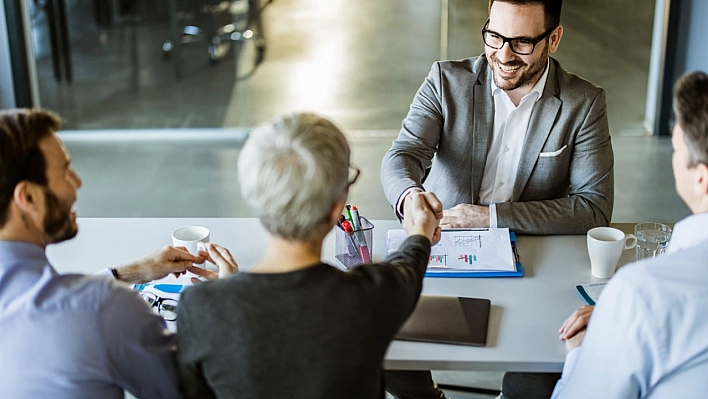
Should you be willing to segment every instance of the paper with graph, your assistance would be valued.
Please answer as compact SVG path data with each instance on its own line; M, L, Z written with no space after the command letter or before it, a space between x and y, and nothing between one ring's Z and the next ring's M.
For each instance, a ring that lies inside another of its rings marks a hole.
M491 228L489 229L455 229L443 230L441 241L431 248L428 270L437 272L484 271L516 271L516 262L512 247L508 228ZM398 249L407 236L406 232L402 229L388 230L387 250L391 253Z

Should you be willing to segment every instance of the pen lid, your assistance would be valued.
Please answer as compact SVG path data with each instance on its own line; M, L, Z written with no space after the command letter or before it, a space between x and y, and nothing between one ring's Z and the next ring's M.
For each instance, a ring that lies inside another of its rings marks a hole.
M345 220L345 221L341 223L344 231L349 232L353 231L353 229L350 222Z

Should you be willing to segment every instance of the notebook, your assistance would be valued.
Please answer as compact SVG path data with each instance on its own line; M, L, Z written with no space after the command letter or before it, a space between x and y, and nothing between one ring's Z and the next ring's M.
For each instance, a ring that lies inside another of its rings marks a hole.
M395 339L477 346L485 346L486 342L491 301L487 299L425 295L421 295L417 307L395 337Z

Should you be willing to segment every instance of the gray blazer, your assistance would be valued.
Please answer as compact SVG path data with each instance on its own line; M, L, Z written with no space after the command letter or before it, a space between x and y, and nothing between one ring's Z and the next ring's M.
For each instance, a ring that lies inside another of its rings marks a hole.
M592 227L608 225L611 219L614 196L613 155L608 125L604 90L565 70L551 57L548 77L543 94L534 107L525 139L511 202L496 204L498 225L523 234L583 234ZM493 133L494 103L490 86L492 73L484 56L462 60L436 62L415 97L399 134L382 161L381 180L388 201L394 206L403 192L410 187L419 187L435 193L447 209L461 203L479 204L480 188L487 156ZM423 186L422 181L426 170L433 165Z

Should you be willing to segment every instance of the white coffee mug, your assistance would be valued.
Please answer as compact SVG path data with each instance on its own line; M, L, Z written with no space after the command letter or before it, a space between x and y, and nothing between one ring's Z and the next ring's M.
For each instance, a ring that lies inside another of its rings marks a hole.
M588 231L587 236L587 244L591 265L591 272L593 276L600 278L610 278L615 272L618 262L623 250L631 249L635 247L637 242L636 237L632 234L625 235L622 231L609 227L597 227ZM626 242L631 240L630 245Z
M197 255L199 251L206 251L206 244L209 243L210 233L207 228L199 226L187 226L174 231L172 235L173 247L185 247L190 254ZM204 263L199 264L195 264L195 266L204 267Z

